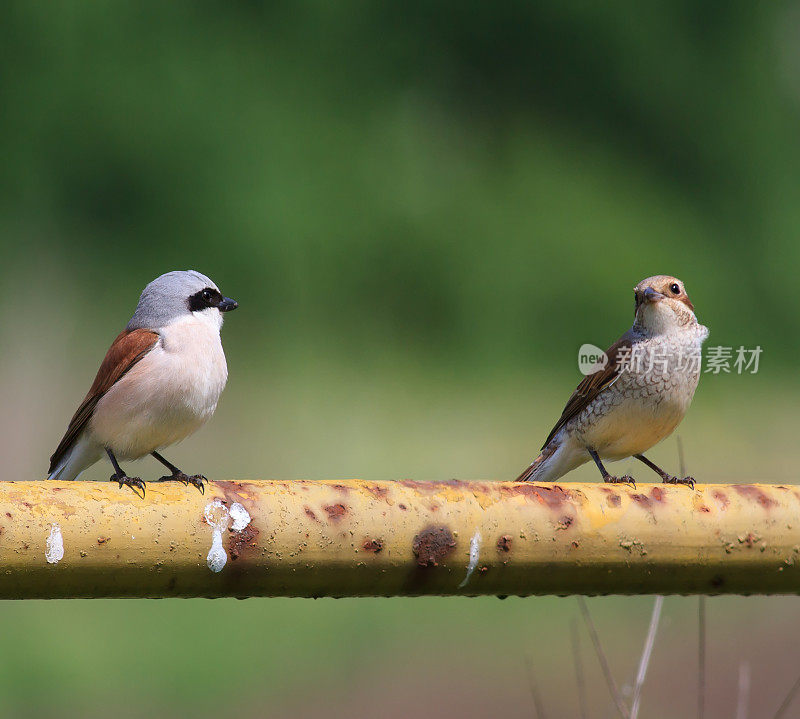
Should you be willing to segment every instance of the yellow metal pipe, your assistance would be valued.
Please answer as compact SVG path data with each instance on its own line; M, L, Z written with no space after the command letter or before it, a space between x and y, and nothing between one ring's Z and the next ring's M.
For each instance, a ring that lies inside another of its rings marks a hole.
M0 482L0 598L135 597L478 595L691 593L800 593L800 488L793 486L747 485L704 485L692 490L684 486L576 484L543 485L484 482L228 481L209 483L205 495L177 484L148 484L145 500L111 483Z

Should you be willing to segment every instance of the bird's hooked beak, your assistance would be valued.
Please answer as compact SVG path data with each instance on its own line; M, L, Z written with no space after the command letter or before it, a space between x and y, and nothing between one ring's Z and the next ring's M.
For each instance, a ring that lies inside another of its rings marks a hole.
M222 301L219 303L218 308L220 312L228 312L234 310L238 307L238 303L234 300L227 297L223 297Z
M654 303L664 299L664 295L659 292L657 292L651 287L644 287L646 289L636 292L636 306L638 307L642 305L646 302L652 302Z
M635 303L637 311L644 303L655 303L665 298L663 294L658 292L650 287L648 287L641 291L637 290L635 292Z
M647 287L643 293L644 299L649 302L655 303L663 299L666 296L650 287Z

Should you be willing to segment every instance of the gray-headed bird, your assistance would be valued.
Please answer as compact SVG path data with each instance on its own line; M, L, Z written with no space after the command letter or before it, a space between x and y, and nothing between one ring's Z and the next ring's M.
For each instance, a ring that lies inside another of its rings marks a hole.
M632 476L611 476L602 461L614 461L633 456L656 472L663 482L694 485L692 477L679 478L665 472L642 454L671 434L686 414L698 384L700 372L701 346L710 331L698 323L693 307L681 281L671 276L659 275L642 280L635 288L635 319L632 327L608 349L598 368L581 381L546 440L540 454L519 477L517 481L552 481L590 460L595 462L605 482L634 483Z
M157 481L173 480L192 485L203 491L203 475L188 476L159 454L158 450L182 440L201 426L214 412L228 376L220 335L224 313L236 309L238 303L224 296L209 278L196 271L170 271L145 286L132 319L111 345L88 393L69 423L66 433L51 458L48 479L72 480L106 454L114 468L111 480L144 491L144 483L139 477L128 477L119 464L119 460L132 460L150 454L171 472Z

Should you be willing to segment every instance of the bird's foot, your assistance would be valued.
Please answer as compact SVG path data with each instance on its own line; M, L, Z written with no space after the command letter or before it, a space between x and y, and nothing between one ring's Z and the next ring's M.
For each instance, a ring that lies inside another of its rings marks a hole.
M630 486L634 489L636 489L636 485L635 481L633 477L629 475L624 475L620 477L615 476L611 475L605 475L603 479L605 483L613 483L626 484Z
M208 479L202 475L187 475L183 472L179 471L170 475L163 476L156 481L160 482L173 481L181 482L185 486L190 485L190 484L199 490L201 494L204 494L205 485L204 484Z
M686 485L693 489L695 485L695 481L693 477L689 476L681 478L674 476L668 475L662 478L662 483L682 485Z
M145 497L145 483L140 477L130 477L124 474L115 474L111 476L109 481L118 482L119 488L126 486L130 487L134 492L136 494L143 498ZM142 491L140 496L137 490Z

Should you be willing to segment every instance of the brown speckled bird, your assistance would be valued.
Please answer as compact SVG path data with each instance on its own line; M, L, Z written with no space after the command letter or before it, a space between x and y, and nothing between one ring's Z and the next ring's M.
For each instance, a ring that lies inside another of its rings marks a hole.
M701 345L708 335L708 329L698 323L693 307L681 281L671 276L660 275L646 278L635 287L635 320L633 326L607 350L605 365L583 379L567 403L560 418L550 433L539 455L516 481L554 481L592 458L606 482L634 483L631 476L615 477L607 471L602 460L614 461L633 456L655 471L665 483L695 484L692 477L680 478L667 474L642 454L671 434L683 418L691 402L699 381Z

